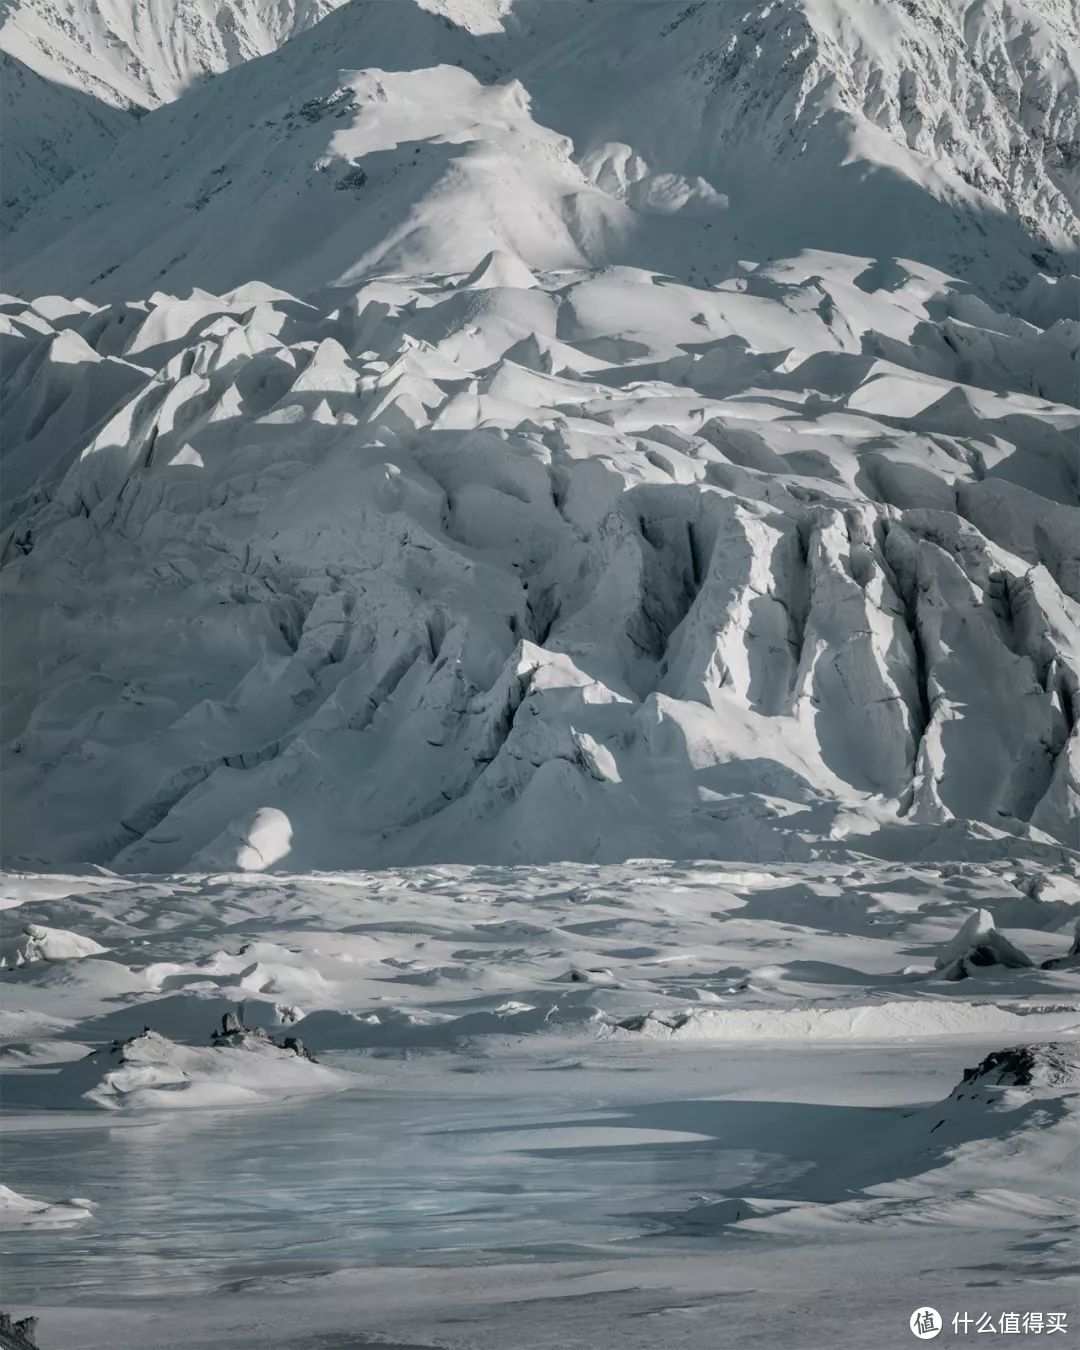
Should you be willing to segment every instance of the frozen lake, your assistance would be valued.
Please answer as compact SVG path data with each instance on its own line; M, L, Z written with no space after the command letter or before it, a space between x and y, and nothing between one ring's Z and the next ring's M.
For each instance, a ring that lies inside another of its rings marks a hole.
M645 862L620 868L458 869L308 878L13 878L11 926L46 923L49 944L94 937L101 949L77 959L34 960L6 972L1 1065L3 1182L15 1194L14 1230L2 1236L5 1309L39 1316L42 1350L353 1350L372 1345L450 1350L721 1350L725 1347L880 1350L909 1345L911 1310L1058 1310L1076 1305L1076 1054L1069 1048L1040 1061L1031 1087L962 1084L964 1072L1010 1045L1076 1040L1076 971L1069 965L979 968L965 981L942 980L934 962L980 903L1034 961L1066 956L1076 918L1071 900L1028 897L1008 874L861 867L843 876L810 868L779 873ZM259 1038L217 1051L209 1033L233 1009L274 1035L300 1034L321 1061L313 1066Z
M92 1297L119 1288L133 1294L208 1287L246 1273L366 1263L517 1252L564 1253L658 1231L651 1216L695 1195L768 1190L813 1166L788 1151L821 1152L824 1118L844 1115L846 1109L727 1101L618 1103L608 1074L549 1069L555 1083L596 1084L595 1093L557 1089L538 1102L535 1085L517 1101L489 1095L484 1077L473 1094L443 1094L433 1073L434 1094L350 1092L259 1112L182 1113L148 1122L78 1120L78 1128L50 1128L48 1121L4 1137L5 1177L21 1192L87 1196L95 1204L95 1221L68 1229L6 1235L3 1250L8 1299Z
M548 1345L546 1330L585 1316L576 1300L589 1288L589 1344L713 1346L709 1308L759 1331L820 1286L835 1303L868 1286L879 1293L886 1322L906 1332L904 1306L930 1282L940 1302L1033 1297L1032 1288L1067 1277L1054 1221L1023 1213L1002 1231L992 1212L950 1217L944 1184L936 1229L851 1214L852 1222L814 1221L806 1231L743 1233L729 1226L743 1195L830 1213L865 1185L896 1182L904 1168L904 1150L894 1146L922 1113L920 1094L936 1098L981 1051L975 1044L954 1042L937 1046L875 1047L737 1049L610 1046L585 1058L510 1057L503 1066L482 1057L368 1063L369 1087L257 1112L192 1112L141 1121L57 1117L23 1133L11 1118L3 1142L5 1178L23 1193L86 1196L95 1206L95 1218L67 1229L4 1235L5 1303L42 1311L49 1350L135 1345L278 1346ZM194 1295L205 1340L190 1340ZM628 1299L646 1341L625 1326ZM465 1341L447 1334L463 1317L470 1327ZM167 1329L160 1317L169 1310L181 1320ZM816 1325L835 1320L823 1302ZM610 1327L601 1310L614 1300Z

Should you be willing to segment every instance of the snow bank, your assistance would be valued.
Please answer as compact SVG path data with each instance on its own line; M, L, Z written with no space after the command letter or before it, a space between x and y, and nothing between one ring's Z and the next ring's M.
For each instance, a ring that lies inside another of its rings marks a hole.
M86 1058L62 1067L46 1090L50 1107L96 1107L108 1110L162 1110L251 1105L257 1102L340 1090L348 1086L349 1078L258 1035L233 1035L206 1048L179 1045L151 1030L91 1053Z
M7 942L0 950L0 968L12 968L37 961L56 961L75 960L104 953L109 950L93 940L70 931L41 925L29 924L23 930L20 936Z
M654 1012L621 1021L609 1033L618 1039L632 1034L654 1039L741 1041L789 1041L852 1040L872 1042L1000 1033L1027 1034L1080 1028L1080 1010L1026 1010L1022 1013L987 1003L923 1000L894 1001L859 1006L719 1010L710 1007L672 1015Z
M282 861L291 851L292 827L287 814L273 807L262 807L229 825L220 836L201 850L195 861L196 866L210 870L224 869L259 872Z
M51 1229L71 1226L93 1216L91 1201L80 1199L52 1202L37 1201L24 1196L6 1186L0 1185L0 1231L14 1229Z

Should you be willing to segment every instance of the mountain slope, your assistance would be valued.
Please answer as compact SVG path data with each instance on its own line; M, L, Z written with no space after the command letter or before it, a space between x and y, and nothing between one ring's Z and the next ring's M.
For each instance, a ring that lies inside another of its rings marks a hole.
M3 111L4 138L3 197L0 206L0 229L6 232L38 200L52 192L64 180L105 153L135 124L132 113L102 104L78 90L51 83L14 58L0 50L0 101Z
M202 0L9 0L0 27L0 49L16 57L48 82L86 92L100 103L121 108L151 108L171 101L208 76L277 49L294 34L314 25L343 0L229 0L225 4Z
M1080 848L1080 322L1072 258L1076 51L1056 4L1024 9L1009 0L705 5L352 0L308 33L148 114L100 169L60 187L11 241L7 300L3 325L6 855L25 861L138 869L379 866L424 860L1009 855L1019 837L1036 856Z
M1076 255L1080 45L1049 0L1040 13L1007 0L935 0L925 5L789 0L776 4L534 3L461 12L353 0L309 33L150 117L98 173L61 193L9 245L10 285L29 295L49 285L102 297L200 285L219 291L256 278L300 291L375 271L464 270L536 211L555 222L555 242L522 249L528 265L621 262L704 279L746 255L780 257L807 246L858 254L910 256L994 290L1022 285L1036 268L1058 270ZM500 86L513 109L509 121L457 107L462 76L443 90L443 67L459 67L484 88L464 95L465 104L495 108ZM476 243L457 223L463 200L481 201L490 232ZM514 177L530 179L528 206L518 204ZM487 188L469 181L494 152Z
M63 180L101 160L132 126L137 113L170 101L211 75L271 51L330 12L340 0L230 0L225 4L199 0L47 0L9 0L1 12L0 49L4 115L4 191L0 226L5 232Z

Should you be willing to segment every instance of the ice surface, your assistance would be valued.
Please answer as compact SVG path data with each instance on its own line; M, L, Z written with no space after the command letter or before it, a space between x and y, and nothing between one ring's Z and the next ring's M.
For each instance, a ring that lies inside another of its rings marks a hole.
M908 1344L915 1306L1067 1309L1074 1305L1080 940L1080 433L1076 23L1063 0L551 3L547 0L17 1L4 7L6 294L2 297L3 851L0 1012L5 1297L54 1350L354 1346L620 1350L886 1350Z
M1077 969L978 963L961 984L941 980L933 961L982 901L1000 938L1040 961L1068 953L1080 904L1062 896L1075 873L1016 857L1007 862L917 866L878 862L753 867L712 863L447 867L303 876L244 873L169 878L8 876L9 916L32 922L46 913L109 946L107 954L5 971L4 1006L29 1018L48 1006L63 1029L12 1042L0 1060L6 1179L22 1193L87 1195L91 1221L4 1244L6 1293L41 1318L48 1345L89 1349L189 1343L193 1327L226 1345L302 1346L304 1338L367 1335L396 1345L442 1344L466 1316L472 1345L539 1347L575 1334L592 1347L713 1346L716 1323L775 1344L861 1346L904 1346L909 1316L929 1278L940 1302L970 1299L968 1263L999 1265L1004 1303L1068 1307L1075 1207ZM208 1046L208 1032L230 1008L277 1038L300 1035L321 1061L316 1066L262 1043L228 1050ZM86 1110L82 1092L110 1107L108 1132Z
M532 273L488 257L470 277L379 281L317 305L275 292L72 308L9 305L8 424L26 431L8 450L9 481L27 490L7 503L6 851L11 860L94 861L121 870L341 867L426 860L618 859L635 854L793 859L858 850L884 857L1006 855L1015 836L1054 849L1080 841L1077 710L1080 636L1074 407L1026 392L1043 368L1035 352L1014 351L1008 395L997 356L943 357L949 311L974 315L960 286L910 263L903 289L864 290L862 261L822 254L756 268L704 291L625 267L595 275ZM1072 352L1075 333L1027 327L1026 347ZM987 343L1012 320L984 305L978 316ZM857 355L873 344L889 344L890 361ZM65 597L41 624L43 597Z

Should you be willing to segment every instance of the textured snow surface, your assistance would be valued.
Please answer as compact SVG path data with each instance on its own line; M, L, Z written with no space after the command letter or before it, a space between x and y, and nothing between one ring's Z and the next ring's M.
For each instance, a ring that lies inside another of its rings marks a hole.
M147 114L111 155L51 193L9 240L3 305L4 855L22 866L94 862L120 871L332 869L423 861L1005 855L1017 836L1055 853L1080 846L1080 283L1072 273L1076 236L1077 38L1066 5L346 3L268 55L194 87ZM189 5L135 24L145 56L105 37L111 68L175 73L175 93L213 49L264 50L327 7ZM13 7L11 30L60 61L62 29L96 54L101 31L120 33L131 11Z
M264 286L111 304L44 299L6 303L5 851L24 862L96 862L124 871L341 867L432 860L618 859L636 855L795 859L856 849L881 856L1004 856L1019 835L1052 851L1080 844L1080 572L1075 319L1035 324L990 306L944 275L918 264L808 252L782 263L747 264L706 288L635 268L533 273L515 256L492 252L467 275L385 279L301 299Z
M237 1046L182 1046L150 1029L138 1035L89 1053L86 1058L65 1064L48 1085L47 1102L52 1107L97 1107L109 1110L167 1110L247 1106L325 1091L336 1091L347 1085L347 1079L260 1038L249 1037Z
M255 278L295 291L353 278L371 268L414 272L468 270L491 247L504 247L535 268L620 263L651 267L689 280L720 279L740 256L786 256L805 246L876 257L909 256L995 289L1021 286L1036 266L1058 273L1077 257L1076 207L1080 197L1080 50L1074 6L1059 0L1026 6L1011 0L937 0L916 4L836 0L675 4L662 0L429 3L352 0L263 60L246 63L147 116L92 173L70 181L27 218L7 247L8 286L30 295L47 288L117 299L196 286L219 292ZM215 6L242 24L278 7ZM145 38L171 51L166 23Z
M341 0L178 0L10 0L4 7L0 46L50 83L89 93L100 102L118 107L148 108L170 101L208 76L269 52L331 12Z
M0 953L0 967L14 967L34 961L76 960L87 956L100 954L106 950L93 940L65 930L29 923L19 936L8 943Z
M479 1350L886 1350L911 1344L910 1311L1074 1308L1080 940L1080 368L1078 20L1070 0L595 0L231 0L18 0L3 7L5 293L0 299L3 884L0 890L0 1221L25 1230L2 1242L6 1306L41 1315L41 1343L59 1350L353 1346Z
M131 113L96 101L79 91L48 81L10 55L3 47L3 30L0 30L0 108L4 129L4 169L0 203L0 227L8 231L36 200L47 195L68 177L109 151L119 137L131 129L134 119Z
M641 862L621 866L453 867L276 877L223 873L170 879L10 875L3 923L34 934L59 933L36 922L45 917L69 926L65 948L82 960L32 963L6 971L0 1024L17 1068L24 1027L46 1013L64 1028L57 1039L111 1047L52 1076L36 1051L33 1071L5 1084L4 1101L60 1106L111 1080L115 1106L130 1092L131 1065L161 1076L231 1076L228 1066L277 1060L317 1086L323 1069L258 1040L239 1049L207 1048L223 1014L242 1005L245 1024L298 1037L315 1053L462 1049L474 1044L546 1041L623 1045L644 1039L890 1042L978 1036L1030 1040L1077 1031L1080 1015L1074 999L1080 972L1054 963L1067 954L1080 910L1078 872L1001 864L941 867L894 864L803 865L745 872L714 864ZM967 952L971 930L988 942L982 905L991 896L1001 929L991 929L1002 951L1033 953L1025 962L975 964L961 983L941 978L941 951L960 926ZM1060 883L1063 899L1039 901L1030 892L1048 878Z

